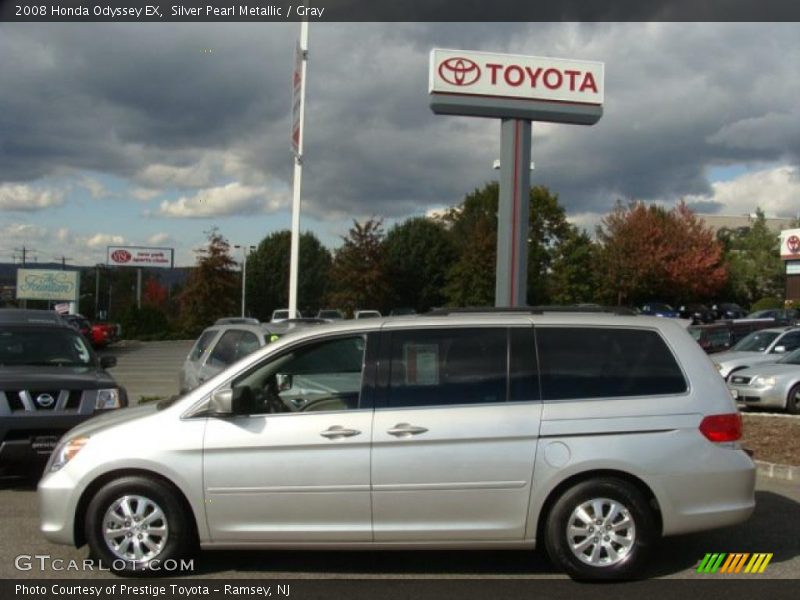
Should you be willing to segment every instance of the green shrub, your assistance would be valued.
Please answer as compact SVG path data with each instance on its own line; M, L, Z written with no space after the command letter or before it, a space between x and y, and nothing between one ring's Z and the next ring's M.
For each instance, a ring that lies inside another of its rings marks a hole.
M784 302L780 298L772 297L766 297L760 299L754 303L751 307L751 312L762 310L773 309L780 309L784 308Z
M123 335L128 339L152 336L166 336L169 331L169 323L165 314L161 310L151 307L144 306L141 309L134 307L129 308L123 315L121 319L121 323Z

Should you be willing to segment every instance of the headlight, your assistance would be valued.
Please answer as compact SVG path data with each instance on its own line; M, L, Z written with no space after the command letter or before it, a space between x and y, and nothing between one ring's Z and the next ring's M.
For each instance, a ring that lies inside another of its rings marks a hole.
M776 379L773 377L755 377L751 383L752 385L759 386L770 387L774 387L776 383Z
M70 460L76 456L89 440L88 436L81 436L69 439L58 446L52 454L47 467L46 471L57 471L67 464Z
M120 392L118 388L113 388L111 389L102 389L97 391L97 396L95 408L97 410L114 409L122 407Z

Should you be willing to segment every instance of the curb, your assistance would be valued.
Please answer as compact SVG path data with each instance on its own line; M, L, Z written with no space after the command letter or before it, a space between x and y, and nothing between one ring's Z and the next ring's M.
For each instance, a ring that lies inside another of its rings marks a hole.
M800 466L784 465L755 460L758 474L766 477L791 481L800 481Z

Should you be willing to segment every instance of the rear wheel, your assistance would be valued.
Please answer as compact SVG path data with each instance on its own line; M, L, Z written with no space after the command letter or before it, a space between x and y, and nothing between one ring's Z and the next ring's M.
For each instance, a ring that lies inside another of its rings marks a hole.
M545 546L552 561L575 579L628 579L634 577L641 568L648 552L658 536L655 517L646 497L634 486L625 481L614 478L600 478L582 482L567 490L556 502L549 513L545 533Z
M796 385L792 387L789 393L787 398L786 409L789 414L800 415L800 384L796 384Z
M191 547L192 530L175 492L166 484L156 479L147 477L131 476L112 481L101 488L89 504L86 522L86 538L93 556L101 560L103 564L114 571L127 574L146 574L169 559L181 559Z

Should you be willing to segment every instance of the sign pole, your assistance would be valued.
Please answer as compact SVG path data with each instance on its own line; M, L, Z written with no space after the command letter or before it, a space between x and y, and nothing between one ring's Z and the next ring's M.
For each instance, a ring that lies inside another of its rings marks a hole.
M513 307L526 305L527 292L527 246L529 214L531 138L531 122L526 119L501 119L501 149L498 218L495 307Z
M137 268L137 309L141 309L142 287L142 268Z
M300 210L303 158L303 132L305 105L305 88L307 69L308 47L308 21L304 20L301 24L300 42L296 50L296 63L293 81L294 89L292 143L294 154L292 221L290 259L289 303L289 317L294 319L297 315L297 298L300 226Z

